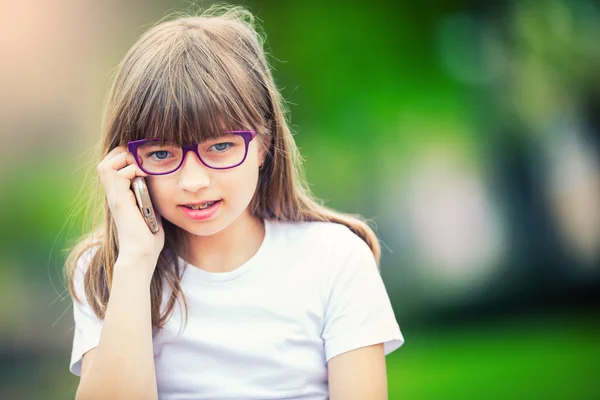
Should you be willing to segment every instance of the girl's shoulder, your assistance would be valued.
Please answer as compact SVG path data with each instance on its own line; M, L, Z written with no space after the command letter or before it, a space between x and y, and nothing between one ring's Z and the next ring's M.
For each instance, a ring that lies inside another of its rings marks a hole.
M98 230L90 232L78 241L70 250L66 262L69 271L77 270L86 271L90 263L94 256L104 243L103 233Z
M94 243L90 243L84 248L79 251L76 258L75 267L76 271L80 273L85 273L89 267L90 264L94 256L101 247L101 243L96 242Z
M366 246L365 242L345 225L333 222L311 221L269 221L268 224L274 236L289 243L295 243L304 247L307 245L322 247L328 247L352 249L358 246Z
M84 245L81 245L75 248L67 261L68 265L68 275L70 280L72 280L73 287L78 297L83 291L85 276L95 255L101 247L101 242L89 242Z

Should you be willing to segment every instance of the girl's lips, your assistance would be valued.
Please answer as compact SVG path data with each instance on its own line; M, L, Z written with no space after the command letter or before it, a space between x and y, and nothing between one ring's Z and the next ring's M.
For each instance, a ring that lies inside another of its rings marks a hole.
M179 205L178 208L189 218L196 221L209 219L215 215L219 210L221 206L222 200L218 200L211 206L201 210L194 210L182 205Z

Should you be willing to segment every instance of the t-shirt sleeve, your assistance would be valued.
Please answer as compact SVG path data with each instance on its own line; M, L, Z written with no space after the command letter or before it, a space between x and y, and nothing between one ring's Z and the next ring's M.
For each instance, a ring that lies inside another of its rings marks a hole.
M391 303L373 255L367 244L361 239L357 237L351 244L353 248L348 256L338 263L333 263L330 273L329 294L326 306L322 337L324 341L326 361L342 353L362 347L383 343L386 355L397 349L403 344L404 340L394 314Z
M86 297L84 287L84 276L93 255L97 248L85 251L77 262L73 278L74 288L82 304L73 299L74 323L75 321L73 343L70 364L70 372L78 376L81 376L82 358L84 354L98 345L103 324L103 320L99 319L95 314Z

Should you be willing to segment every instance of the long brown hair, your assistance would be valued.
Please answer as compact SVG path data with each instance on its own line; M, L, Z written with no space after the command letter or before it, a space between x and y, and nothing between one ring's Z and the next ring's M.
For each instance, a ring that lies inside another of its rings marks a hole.
M256 31L253 15L242 7L213 6L204 12L193 15L180 15L174 19L162 21L147 31L132 47L119 65L106 103L101 152L102 158L114 148L136 139L158 137L181 145L215 136L224 131L250 127L257 132L261 146L271 143L259 177L258 187L249 205L251 214L259 218L284 221L329 221L345 225L368 244L379 263L380 245L374 232L360 216L341 213L326 207L312 197L301 168L302 161L286 120L286 105L275 85L265 54L263 37ZM65 270L71 295L79 301L73 281L78 259L87 251L96 250L90 258L83 282L85 295L96 315L103 319L110 294L113 268L119 253L116 226L105 200L99 227L78 240L68 256ZM173 311L176 301L183 300L187 316L187 306L180 284L180 274L176 260L184 245L181 229L164 219L165 243L151 281L152 325L162 328ZM161 313L161 302L165 284L171 288L171 295Z

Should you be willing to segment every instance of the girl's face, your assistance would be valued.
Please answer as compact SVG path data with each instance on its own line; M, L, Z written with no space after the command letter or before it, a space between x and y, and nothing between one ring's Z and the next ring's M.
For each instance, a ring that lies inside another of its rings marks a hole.
M187 153L180 168L171 174L156 176L147 176L146 180L155 211L159 213L161 217L193 235L200 236L210 236L226 228L241 216L249 216L248 206L253 196L257 186L259 171L258 169L265 153L259 142L261 138L257 136L249 143L247 156L244 162L240 165L231 169L219 170L212 169L204 165L192 151ZM192 219L184 205L194 203L220 200L216 214L207 219L199 220Z

